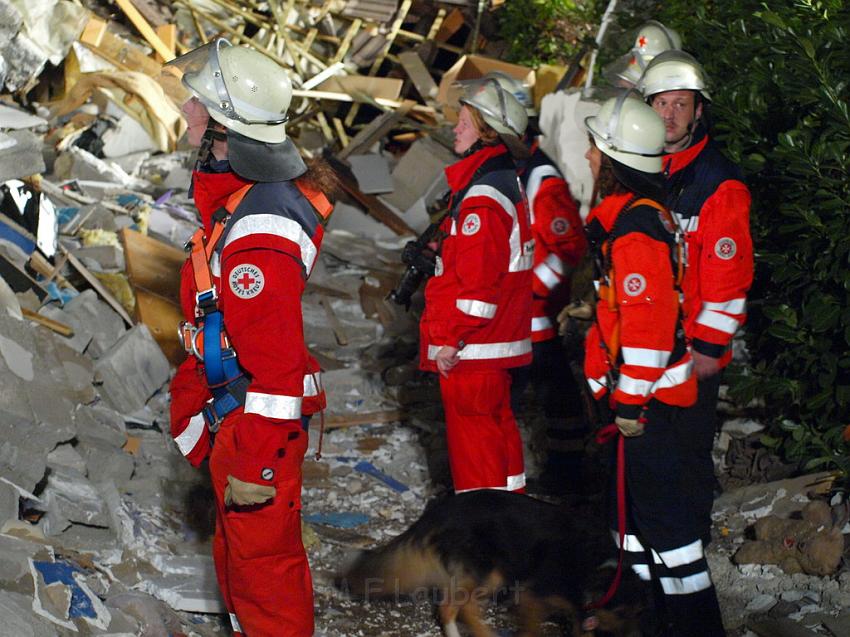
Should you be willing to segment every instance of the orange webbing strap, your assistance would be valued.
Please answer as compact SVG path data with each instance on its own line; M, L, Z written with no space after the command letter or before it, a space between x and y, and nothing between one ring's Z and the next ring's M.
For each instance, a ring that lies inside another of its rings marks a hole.
M323 224L328 220L333 210L333 206L328 199L322 192L315 188L303 179L296 179L294 183L303 196L309 201L320 217Z
M214 288L213 279L209 264L213 251L223 232L225 226L224 219L215 220L209 238L205 238L203 227L197 230L190 241L191 247L191 260L195 283L196 295ZM232 213L237 207L253 184L247 184L230 195L224 207L228 214Z
M640 205L646 205L655 208L663 215L665 219L675 231L679 226L669 209L655 201L647 198L639 198L631 204L630 208L636 207ZM681 286L684 276L684 252L682 243L679 239L678 233L676 233L677 266L677 270L675 282L677 287Z

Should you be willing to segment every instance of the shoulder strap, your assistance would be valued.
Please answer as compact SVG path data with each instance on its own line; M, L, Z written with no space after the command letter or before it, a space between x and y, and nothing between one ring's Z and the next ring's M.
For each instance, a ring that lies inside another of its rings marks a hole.
M294 180L295 185L303 196L308 200L319 216L323 223L327 221L333 210L333 206L323 192L315 188L302 178Z
M191 260L196 289L196 306L205 313L217 308L217 296L210 267L210 261L215 247L224 232L226 217L234 212L254 183L248 183L229 196L224 207L213 215L213 225L210 235L206 237L202 227L196 231L191 240Z

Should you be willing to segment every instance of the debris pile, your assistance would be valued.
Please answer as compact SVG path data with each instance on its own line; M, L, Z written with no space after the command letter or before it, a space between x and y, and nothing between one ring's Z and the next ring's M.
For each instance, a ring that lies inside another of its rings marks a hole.
M592 190L583 158L586 135L565 122L576 118L578 94L555 90L566 69L536 70L504 62L490 19L501 3L423 0L280 0L236 2L229 0L0 0L0 546L0 634L37 636L59 634L224 635L225 630L210 554L213 503L207 476L186 464L169 435L167 382L185 354L176 337L183 247L196 228L196 212L188 191L195 154L182 137L187 126L179 111L188 94L164 63L218 36L255 47L290 70L295 93L286 130L307 157L324 157L340 178L342 189L303 302L306 341L322 366L329 400L322 461L305 461L304 536L315 574L318 635L438 634L427 607L366 607L338 597L331 578L352 552L399 534L449 482L438 389L433 379L417 372L419 293L408 311L386 299L404 271L399 259L404 243L427 227L446 187L443 169L453 161L451 127L456 120L457 82L498 70L517 79L526 92L520 99L539 107L543 139L585 205ZM758 496L742 484L788 477L790 471L751 443L760 426L741 421L724 428L718 446L718 466L739 482L718 501L712 563L729 625L742 634L750 614L767 623L823 615L818 633L848 624L836 612L850 603L850 578L842 565L829 578L798 574L789 579L772 566L734 564L732 558L756 519L798 511L811 499L803 482L758 485ZM835 554L849 528L834 507L830 536ZM318 448L318 421L313 424L310 450Z

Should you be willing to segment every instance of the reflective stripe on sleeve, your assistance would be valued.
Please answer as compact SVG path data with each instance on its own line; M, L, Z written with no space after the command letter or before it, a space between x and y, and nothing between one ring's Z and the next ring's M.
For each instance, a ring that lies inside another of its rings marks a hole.
M558 275L550 269L546 263L539 263L533 270L534 274L549 291L561 281Z
M233 631L236 632L242 633L243 631L241 626L235 613L229 613L229 617L232 627Z
M692 594L710 588L712 583L709 573L706 570L683 578L677 578L663 577L659 578L660 583L663 590L666 595L681 595Z
M251 214L237 220L226 237L225 247L238 240L254 234L269 234L281 237L297 244L300 248L301 260L307 272L311 271L317 255L317 248L300 224L296 221L279 215L269 214Z
M617 383L617 390L630 395L644 397L648 396L653 387L653 382L648 380L638 379L621 373Z
M688 356L688 360L667 369L653 386L653 390L672 388L687 381L690 377L693 365L693 360Z
M708 310L724 312L731 314L743 314L746 309L746 298L737 298L724 302L703 302L702 307L703 310Z
M558 275L563 275L564 273L563 261L554 253L551 253L545 258L544 263L550 268Z
M319 395L323 390L321 376L321 372L317 372L304 375L303 390L303 397L311 397Z
M206 427L206 422L201 412L193 416L189 421L187 427L174 439L183 456L187 456L193 450L203 434Z
M531 332L537 332L552 328L554 327L550 318L546 317L533 317L531 324Z
M626 364L654 368L665 368L672 352L668 351L645 348L624 347L621 349L625 365Z
M561 177L558 171L552 164L545 164L533 168L528 177L526 192L529 208L530 219L532 224L535 222L534 205L535 200L543 180L547 177Z
M739 321L722 313L713 310L703 309L697 317L696 323L731 335L735 333L739 325Z
M473 344L467 344L458 352L458 356L463 360L487 360L520 356L525 354L531 352L531 338L518 341L499 343ZM444 345L428 345L428 356L429 360L435 360L436 355Z
M456 299L456 308L465 314L476 317L489 319L495 316L497 309L497 305L478 300L470 299Z
M607 378L603 376L597 379L591 378L586 379L589 386L591 390L594 395L598 394L600 391L606 389L607 385Z
M511 475L507 477L507 491L516 491L525 487L526 485L526 477L524 473L520 473L522 474Z
M302 398L298 397L282 395L266 394L251 392L246 393L244 413L249 414L254 414L276 419L289 420L297 419L301 417L301 408Z
M649 567L647 564L633 564L631 568L636 575L643 581L651 581L651 575Z

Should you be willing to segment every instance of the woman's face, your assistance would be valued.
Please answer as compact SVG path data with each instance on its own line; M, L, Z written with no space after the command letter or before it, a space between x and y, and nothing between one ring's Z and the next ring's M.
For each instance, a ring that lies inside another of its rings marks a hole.
M454 152L461 155L474 145L476 141L478 141L480 137L479 133L475 125L469 107L464 104L460 111L458 122L453 130L454 136Z
M585 154L585 158L588 160L590 168L594 181L598 179L600 174L602 157L602 153L591 139L589 148Z
M187 133L188 143L194 147L199 147L210 118L207 108L194 96L184 103L181 109L187 121L188 128Z

